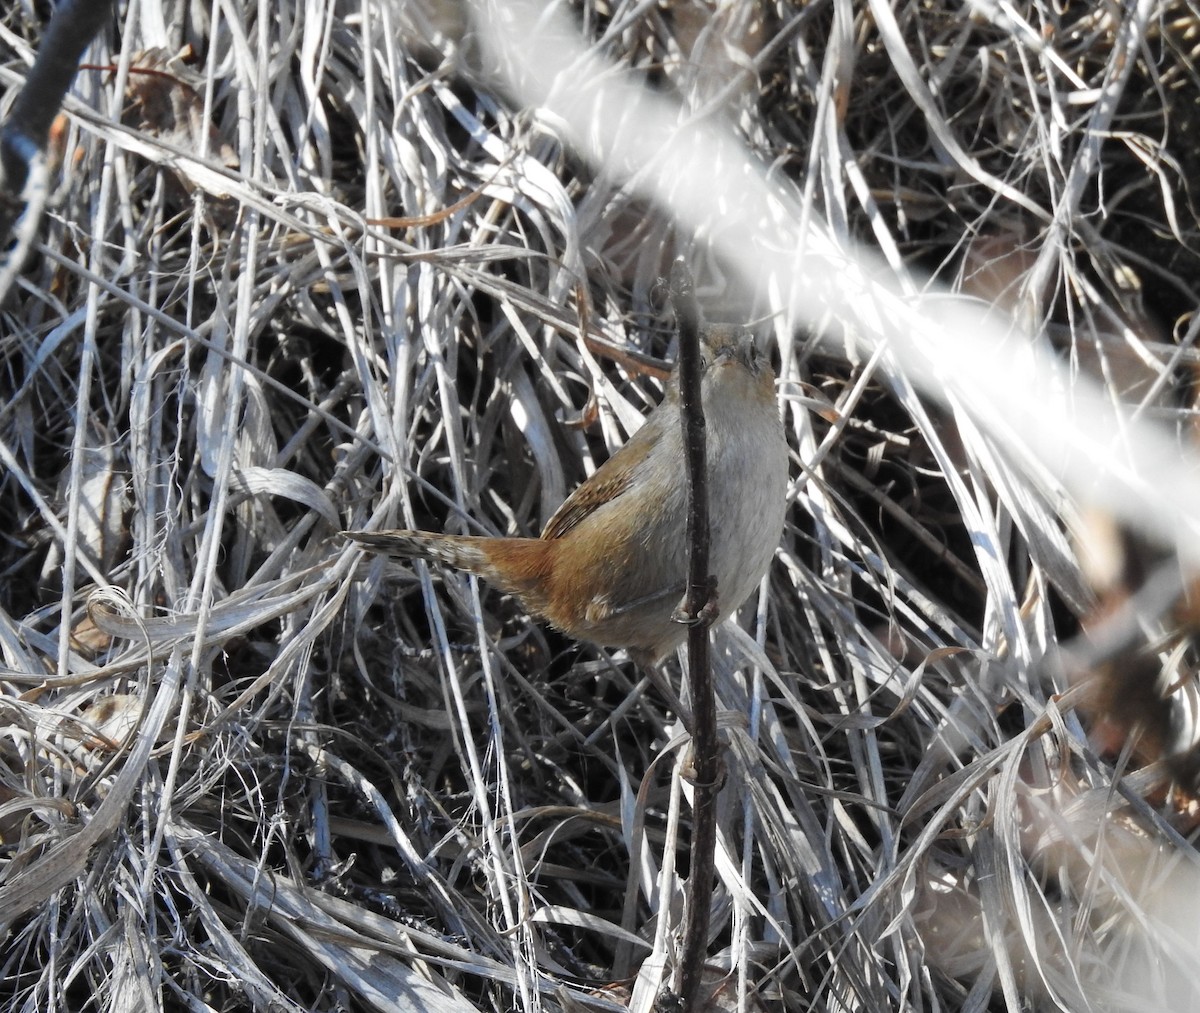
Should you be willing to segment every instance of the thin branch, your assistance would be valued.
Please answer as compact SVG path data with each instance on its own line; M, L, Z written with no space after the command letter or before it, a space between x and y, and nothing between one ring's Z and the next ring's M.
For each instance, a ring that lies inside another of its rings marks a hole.
M688 652L692 702L692 751L695 776L690 867L686 893L686 919L681 966L680 992L685 1010L696 1009L706 954L715 861L716 803L720 770L716 730L715 707L709 655L709 628L716 613L717 588L709 570L710 536L706 464L706 431L701 397L700 316L692 278L681 256L671 265L670 292L679 332L680 399L689 499L687 534L689 549L689 573L682 618L689 623Z
M3 169L5 185L15 197L24 186L28 167L36 153L44 152L51 125L73 80L84 52L111 12L112 3L99 0L65 0L55 10L25 84L0 134L0 165Z
M65 0L56 9L24 85L0 131L0 244L9 246L0 260L0 305L4 301L32 245L45 203L49 185L45 154L50 130L85 49L111 11L112 0ZM15 232L15 243L8 240Z

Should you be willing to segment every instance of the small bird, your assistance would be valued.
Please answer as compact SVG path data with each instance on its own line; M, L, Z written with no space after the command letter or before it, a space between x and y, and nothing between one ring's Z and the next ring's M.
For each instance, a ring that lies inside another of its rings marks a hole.
M420 531L346 532L348 537L388 555L439 561L480 576L499 589L515 595L525 609L571 637L603 646L625 648L634 661L652 668L687 638L687 626L672 618L686 589L688 496L677 368L662 400L632 437L561 505L538 538L461 536ZM783 525L788 467L786 439L774 392L774 372L745 327L729 324L705 324L701 330L702 402L706 423L711 572L715 577L720 622L734 612L762 580L779 541Z

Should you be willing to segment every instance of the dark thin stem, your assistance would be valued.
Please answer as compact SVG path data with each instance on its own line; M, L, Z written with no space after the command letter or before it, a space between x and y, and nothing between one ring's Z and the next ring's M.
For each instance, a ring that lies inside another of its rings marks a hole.
M0 134L0 163L4 176L3 182L13 196L20 194L25 182L29 164L35 153L44 152L52 122L73 79L84 51L111 13L112 3L101 0L65 0L57 6L40 45L35 62Z
M710 536L706 463L706 436L701 394L700 316L692 278L681 256L673 262L670 279L670 292L679 334L680 399L689 499L687 534L689 549L688 581L683 610L689 625L688 650L692 705L692 751L695 774L690 869L686 890L686 920L683 943L680 992L684 1010L696 1010L706 956L715 863L716 801L720 769L716 732L715 705L709 657L709 629L715 609L711 606L716 589L709 571Z
M689 546L689 572L684 607L689 622L697 619L710 598L709 569L710 533L709 529L706 462L706 425L703 411L701 389L702 381L699 310L690 273L681 256L671 265L670 290L679 336L679 380L686 474L689 496L689 509L686 534Z

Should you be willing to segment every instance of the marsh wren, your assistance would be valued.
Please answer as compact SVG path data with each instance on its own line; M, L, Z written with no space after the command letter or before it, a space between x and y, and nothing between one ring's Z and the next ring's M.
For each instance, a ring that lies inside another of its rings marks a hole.
M685 590L688 550L686 534L688 502L677 368L662 401L631 438L560 506L538 538L461 536L420 531L346 532L348 537L389 555L440 561L480 576L499 589L515 595L525 609L571 637L604 646L626 648L633 660L652 667L686 639L687 627L672 618ZM715 576L719 621L733 613L761 581L778 544L783 524L788 467L786 439L774 392L774 372L743 326L707 323L701 331L703 409L706 421L711 573Z

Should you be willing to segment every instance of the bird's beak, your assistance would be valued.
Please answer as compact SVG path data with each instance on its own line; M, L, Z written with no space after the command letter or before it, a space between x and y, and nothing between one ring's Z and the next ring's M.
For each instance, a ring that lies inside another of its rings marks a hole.
M761 363L761 359L756 348L753 337L749 332L745 332L730 336L731 340L723 341L712 350L712 363L717 366L737 362L753 374L757 374Z

